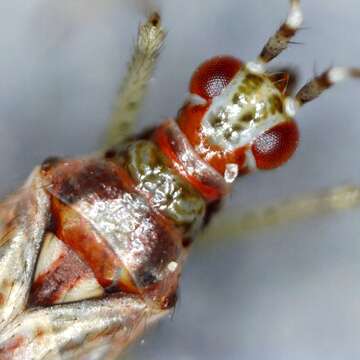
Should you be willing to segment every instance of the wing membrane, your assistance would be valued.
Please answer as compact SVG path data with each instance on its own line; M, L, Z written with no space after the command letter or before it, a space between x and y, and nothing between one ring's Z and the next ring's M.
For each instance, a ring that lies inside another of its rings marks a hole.
M33 274L35 264L47 221L48 205L48 199L40 183L40 179L37 168L29 179L27 183L22 189L0 205L0 321L0 330L14 317L25 309Z

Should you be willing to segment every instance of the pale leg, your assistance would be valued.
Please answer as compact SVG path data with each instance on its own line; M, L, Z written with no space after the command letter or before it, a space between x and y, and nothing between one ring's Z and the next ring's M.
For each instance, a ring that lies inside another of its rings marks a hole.
M204 245L214 241L221 242L221 239L229 238L239 238L242 234L257 231L261 231L267 228L285 224L314 216L319 216L333 212L354 208L360 205L360 186L339 186L321 192L306 194L298 197L257 208L247 212L240 213L231 209L226 210L214 220L206 230L202 236Z
M148 83L153 74L160 50L165 38L165 32L161 25L159 15L154 12L144 24L140 25L134 51L130 62L128 66L128 71L124 78L115 102L114 108L106 134L105 145L108 148L123 141L132 134L137 115L140 109L147 90Z

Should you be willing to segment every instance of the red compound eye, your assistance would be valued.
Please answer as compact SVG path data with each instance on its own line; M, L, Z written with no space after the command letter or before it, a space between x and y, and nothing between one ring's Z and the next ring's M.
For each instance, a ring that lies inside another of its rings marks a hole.
M200 65L193 75L190 84L190 91L192 94L196 94L208 100L220 94L224 87L228 85L239 70L242 64L240 60L230 56L217 56L206 61Z
M296 149L299 141L299 131L295 121L287 121L275 126L262 134L256 139L252 145L252 152L255 158L257 167L259 169L273 169L282 165L292 156Z

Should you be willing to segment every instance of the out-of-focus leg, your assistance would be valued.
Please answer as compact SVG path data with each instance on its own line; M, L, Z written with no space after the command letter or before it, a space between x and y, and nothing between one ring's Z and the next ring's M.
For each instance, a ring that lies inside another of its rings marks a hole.
M145 96L149 80L153 74L160 50L165 38L165 32L161 25L159 14L153 13L144 24L140 25L134 51L125 76L116 99L110 123L107 130L105 143L105 147L110 147L123 141L130 136L133 130L137 115L140 109Z
M204 244L224 238L239 238L245 233L260 231L270 227L281 225L313 216L320 216L329 213L352 208L360 206L360 186L342 186L332 188L321 192L309 194L255 209L247 212L241 213L232 209L227 210L216 218L207 231L202 235Z

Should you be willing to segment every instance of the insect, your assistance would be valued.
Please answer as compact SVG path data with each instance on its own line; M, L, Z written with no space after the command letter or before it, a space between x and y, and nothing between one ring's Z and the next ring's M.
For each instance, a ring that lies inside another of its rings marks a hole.
M116 248L116 243L111 243L110 249L106 249L106 244L102 244L96 252L91 249L91 253L94 257L92 263L89 259L89 250L81 246L77 248L73 241L79 231L76 227L80 224L81 232L86 224L81 223L81 219L77 217L77 212L90 221L92 226L99 225L98 231L111 238L111 234L118 230L111 219L107 219L105 215L109 208L114 205L113 210L118 213L122 211L121 204L113 203L112 200L119 200L117 185L118 181L129 181L122 186L132 186L132 181L138 181L136 190L143 194L159 189L158 184L153 182L152 176L156 178L157 173L141 174L142 169L137 165L145 165L151 169L156 165L156 171L160 171L161 176L169 177L173 183L176 178L175 184L180 185L180 194L186 194L185 199L180 198L175 205L164 204L161 193L147 198L150 202L160 197L159 203L150 203L160 215L154 222L141 213L141 221L148 220L150 224L161 223L166 234L167 223L162 223L162 217L163 213L179 226L182 240L182 246L187 249L190 235L199 226L198 219L204 212L204 207L201 203L201 199L195 195L200 192L207 201L215 201L227 186L224 182L231 183L235 178L238 172L247 172L255 166L265 168L277 166L288 158L295 148L298 136L295 124L280 115L284 113L291 117L296 107L318 95L329 85L333 82L349 75L358 75L357 70L350 70L342 68L335 68L326 73L321 77L313 80L309 86L299 92L295 101L290 98L284 101L284 106L279 107L275 96L281 97L281 93L286 82L286 77L278 78L277 85L283 85L278 89L265 77L260 61L241 65L238 60L228 57L214 59L202 66L194 76L192 83L194 91L193 95L178 117L178 125L186 135L193 148L197 148L199 153L208 146L208 142L226 147L229 158L224 159L216 147L211 150L217 154L207 159L208 151L202 151L200 158L191 158L192 150L186 142L175 142L182 138L175 123L168 122L151 136L147 135L143 138L143 142L134 142L126 146L114 146L99 155L101 159L105 158L98 169L98 163L88 163L84 160L79 162L68 160L50 159L44 162L41 169L41 178L45 178L45 182L23 190L20 200L14 198L5 203L4 220L7 237L3 237L4 247L16 238L21 238L21 234L17 237L13 234L21 225L30 229L35 223L34 238L41 239L42 246L41 251L46 256L39 256L37 263L37 268L29 300L30 304L36 310L30 310L22 315L15 318L14 323L21 328L26 325L26 336L31 329L37 330L36 336L42 341L47 337L47 322L53 322L52 314L59 319L59 325L66 315L76 317L77 331L80 323L79 318L84 310L90 312L88 308L84 309L84 305L90 308L96 303L83 302L82 292L91 298L103 295L102 289L97 286L86 268L81 268L82 264L76 256L64 247L63 243L75 249L78 257L92 264L92 272L96 273L96 278L105 289L105 294L116 294L105 296L111 301L115 299L123 315L126 308L132 316L135 312L135 318L128 316L130 322L124 339L123 328L116 321L121 321L112 313L110 318L116 322L113 327L106 324L106 329L101 329L100 336L97 336L96 329L98 314L93 313L95 319L91 319L90 326L84 329L86 335L89 330L95 332L88 336L82 336L80 340L72 338L70 347L66 341L70 340L62 334L54 340L55 346L48 341L47 349L41 341L39 349L49 355L53 351L68 351L77 356L76 351L85 351L87 346L92 347L94 342L98 345L103 341L105 341L117 331L119 326L120 340L118 337L115 347L120 347L114 351L122 349L127 341L135 337L137 330L136 305L140 305L140 313L142 314L141 306L145 302L136 303L137 295L141 294L141 299L150 300L149 308L158 310L159 314L166 313L167 309L172 307L174 303L174 289L177 285L175 280L182 259L175 256L179 251L175 249L173 254L168 243L165 248L168 252L168 259L165 253L161 256L160 267L156 269L156 260L145 273L143 268L136 268L127 273L128 266L119 266L114 273L110 265L110 280L105 276L101 267L103 259L111 260L104 263L112 265L117 262L112 257L111 248ZM205 132L210 134L205 143L198 143L196 138L191 138L192 135L196 135L194 129L189 128L196 120L193 107L202 111L210 105L204 101L210 98L217 97L212 103L215 107L201 115L201 119L204 123ZM12 321L10 325L6 325L4 347L8 353L20 351L27 348L26 338L11 328ZM53 289L49 289L49 282L53 284L55 275L48 272L46 266L51 267L60 256L62 264L59 269L66 272L66 276L61 278L60 285L67 287L65 292L61 289L54 295ZM230 69L230 73L225 73L219 84L215 82L215 87L209 90L222 93L203 94L209 89L205 86L208 82L203 83L202 78L204 72L206 77L213 69L222 71ZM247 105L240 106L238 102L244 103L253 101L240 98L245 94L249 96L262 94L264 90L266 99L270 98L269 102L262 100L270 109L263 109L264 113ZM286 32L282 35L286 37L294 30L300 25L300 15L298 2L294 1L288 22L282 30ZM265 47L260 59L265 62L282 50L284 44L275 42L273 37L270 44ZM158 154L151 141L155 142L166 156L167 159L172 159L175 163L171 165L191 184L190 189L174 171L167 172L168 165ZM283 136L284 130L291 136L284 136L284 141L280 141L280 145L288 144L283 151L276 151L271 147L267 150L262 143L268 144L267 136L278 138ZM128 231L135 231L131 224L134 219L131 215L131 204L136 201L132 198L127 198L130 204L121 214L125 219L121 225L130 227ZM233 117L222 111L227 104L223 98L224 93L228 98L231 94L232 104L242 109ZM32 209L31 218L36 215L36 220L33 225L28 222L12 223L13 212L17 220L26 221L27 216L20 215L18 204L21 204L20 209ZM68 279L69 274L74 272L71 266L75 267L77 274L81 273L80 280L87 282L85 289L80 287L74 292L73 279ZM103 200L105 199L110 202L93 209L90 198L94 194ZM107 165L113 166L113 162L126 169L125 173L115 174L112 167L110 173L106 173ZM140 196L136 205L136 212L147 212L146 204ZM117 293L133 294L126 297L126 301L133 300L130 304L120 302ZM46 228L49 233L54 233L62 240L57 240L52 235L44 236L36 231ZM206 163L211 163L214 168L225 177L225 182L219 178ZM18 292L16 299L16 306L21 306L21 296L27 297L26 292ZM69 305L42 308L56 302L61 302L70 301ZM181 150L184 155L181 159L188 162L178 164L175 160L180 158L174 154ZM120 133L115 130L110 131L117 141L124 133L123 128ZM54 255L53 263L49 263L47 250ZM130 256L131 251L120 254L120 260L124 260L124 256ZM46 203L46 194L41 192L47 192L51 199L51 205ZM39 315L44 316L45 324L38 324ZM230 87L235 84L243 87L239 92L233 87ZM46 215L51 212L56 217L49 220ZM39 198L42 202L38 204L37 200L33 198L39 192ZM5 303L4 308L10 312L10 320L12 315L9 306ZM5 275L7 279L14 275L13 271ZM240 124L235 123L238 119L240 112L242 115ZM33 272L28 270L23 273L29 277ZM152 26L157 27L157 21L151 19ZM166 280L166 285L158 286L162 280ZM28 256L36 257L31 251L36 252L30 249ZM150 179L143 180L144 175L150 175ZM101 261L96 258L96 254L101 254ZM132 101L130 111L136 105ZM33 181L40 180L36 174ZM116 312L116 307L111 307L111 311ZM265 120L269 118L272 122L268 124ZM148 159L156 162L144 163ZM70 257L70 261L66 264L66 257ZM246 132L250 137L243 139ZM198 192L192 192L191 187L195 188ZM180 206L181 211L172 209ZM147 312L146 319L152 319ZM67 345L61 348L61 341ZM154 230L155 237L160 231ZM229 84L226 91L222 87ZM133 281L135 274L140 276ZM211 118L212 113L219 116ZM190 175L186 172L193 168ZM230 135L225 131L231 129ZM235 130L235 128L238 124L241 127ZM94 185L100 185L100 188L95 188ZM116 144L111 138L109 142ZM128 120L132 114L127 114ZM247 151L237 151L243 148ZM82 172L82 167L85 163L85 168ZM120 234L126 230L120 229ZM286 43L288 39L281 39ZM195 213L195 220L191 217ZM97 310L104 310L102 306ZM34 211L34 202L37 206ZM205 113L210 115L207 119ZM227 126L233 121L232 126ZM275 156L270 158L270 153ZM12 206L17 207L12 211ZM141 156L137 160L135 156ZM126 178L130 173L130 179ZM201 176L200 182L197 176ZM75 305L71 301L77 301ZM31 313L37 315L31 317ZM73 319L69 319L69 325ZM192 119L191 123L186 121ZM14 291L12 286L10 292ZM107 315L106 310L103 316ZM260 145L256 142L260 140ZM111 229L111 233L106 232ZM31 346L35 346L33 341ZM41 277L42 272L45 276ZM137 261L140 255L136 257ZM120 101L120 109L122 105ZM276 130L272 129L276 126Z

